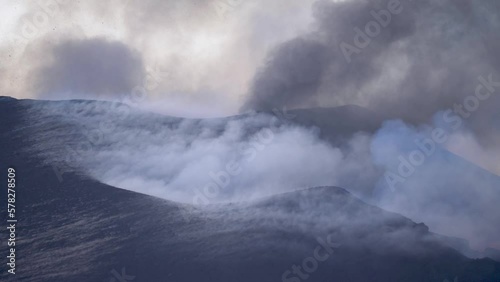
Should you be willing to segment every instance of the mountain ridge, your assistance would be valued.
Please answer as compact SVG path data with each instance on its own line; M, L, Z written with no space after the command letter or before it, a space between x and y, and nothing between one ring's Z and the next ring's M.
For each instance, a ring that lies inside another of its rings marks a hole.
M298 275L283 275L296 264L303 267L303 263L322 242L332 242L333 254L309 274L309 281L323 281L327 279L342 281L442 281L460 276L460 281L497 281L500 277L500 263L487 259L470 260L434 238L423 224L416 223L400 215L388 212L359 200L343 188L326 186L305 189L272 196L254 202L201 206L195 207L121 189L101 183L78 171L64 172L62 183L56 176L51 163L43 162L43 158L25 149L31 144L22 128L29 125L23 115L24 106L13 103L0 103L1 133L0 159L8 161L0 165L3 172L9 166L15 168L18 181L17 197L19 224L17 279L29 281L108 281L113 278L113 271L120 273L124 271L139 281L278 281L296 281ZM11 281L15 278L2 272L2 280ZM1 173L0 182L5 183L6 175ZM5 216L6 210L3 204L0 211ZM2 188L0 195L4 198L6 191Z

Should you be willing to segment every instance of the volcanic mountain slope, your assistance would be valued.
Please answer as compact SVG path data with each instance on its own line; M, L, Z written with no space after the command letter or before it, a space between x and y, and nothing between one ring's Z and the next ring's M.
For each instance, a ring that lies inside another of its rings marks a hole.
M6 273L2 262L1 281L276 281L444 281L459 277L459 281L500 281L500 264L488 259L471 260L439 242L426 227L401 216L364 203L343 189L334 187L319 187L272 196L256 201L194 207L123 190L103 184L89 178L83 173L67 172L62 183L54 175L53 167L25 148L32 143L24 134L26 125L23 109L14 101L0 101L1 171L6 171L7 166L15 167L18 186L16 200L18 219L16 253L16 276ZM0 183L6 183L6 173L1 173ZM2 219L6 217L5 205L1 204ZM1 189L1 198L5 199L6 189ZM7 253L6 245L2 245L2 255Z
M28 126L33 126L41 130L46 130L46 125L56 121L61 128L48 128L53 130L48 137L53 138L58 132L53 129L62 129L62 134L66 135L63 141L68 141L68 133L77 134L79 130L85 129L90 130L94 129L88 123L83 126L81 122L93 121L97 129L103 118L115 123L114 128L143 128L150 131L169 130L173 131L187 126L194 137L199 137L204 128L212 129L214 135L221 135L226 129L227 124L233 121L242 121L244 131L248 137L263 128L270 127L278 127L291 125L317 129L321 137L335 145L340 145L358 132L374 133L382 124L384 120L382 116L362 107L351 105L329 108L295 109L291 110L283 109L276 109L270 112L255 112L222 118L200 119L194 119L171 117L133 109L122 103L88 100L52 101L34 100L18 100L8 97L3 97L3 104L14 107L23 112ZM103 132L108 128L98 128Z
M200 187L210 180L207 175L210 170L223 170L226 163L233 159L245 167L245 177L238 177L232 190L239 193L217 195L220 200L233 200L233 195L239 195L237 200L245 199L257 189L280 192L289 191L293 186L302 188L335 184L343 187L348 177L344 177L341 183L333 182L335 166L340 166L340 160L353 151L350 145L352 139L363 139L363 148L354 141L356 150L364 150L362 157L366 159L369 150L364 132L374 132L380 125L380 119L362 107L350 106L328 109L316 109L280 110L267 113L251 113L223 118L205 119L190 119L165 116L131 108L126 104L85 100L57 101L19 100L4 98L5 107L17 108L22 117L22 124L15 131L24 137L25 144L24 148L30 154L40 156L44 163L50 163L60 179L67 172L84 172L93 178L110 185L178 201L186 201L186 183ZM371 182L366 181L376 173L374 167L366 167L367 176L358 179L355 186L364 191L370 191ZM277 173L265 173L258 178L253 177L261 171L269 171L276 167L283 167L279 160L290 157L289 151L297 157ZM307 178L298 176L294 170L305 166L311 170ZM166 185L170 190L168 196L160 192ZM142 185L151 191L147 192L135 188ZM280 179L279 175L297 176ZM353 154L353 162L359 162L358 157ZM196 174L195 179L184 175ZM344 169L349 170L354 166L347 165ZM325 168L331 168L332 172L325 172ZM275 159L274 164L270 163L269 159ZM260 153L263 149L269 149L264 153Z
M12 281L19 279L26 281L119 281L116 274L134 276L136 281L278 281L300 281L301 274L310 281L442 281L460 276L461 281L499 281L500 265L488 259L471 260L438 243L422 224L416 224L405 218L365 204L341 188L323 187L279 195L253 203L240 203L196 209L103 185L78 176L71 176L68 184L60 185L55 181L45 181L52 178L50 168L27 169L19 163L17 169L20 185L18 189L18 233L16 277L2 272L2 281ZM294 274L294 265L302 266L303 270Z

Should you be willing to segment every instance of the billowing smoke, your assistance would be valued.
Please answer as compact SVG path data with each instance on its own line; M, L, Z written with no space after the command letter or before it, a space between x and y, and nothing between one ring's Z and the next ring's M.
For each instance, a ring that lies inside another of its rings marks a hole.
M171 118L128 109L124 104L115 108L111 102L53 102L41 107L35 107L30 115L39 129L32 133L35 150L51 162L59 163L57 169L63 173L69 169L85 172L104 183L142 193L189 204L210 204L229 201L241 201L309 187L335 185L343 187L357 186L360 193L369 193L373 182L380 173L370 162L370 137L362 133L356 134L343 145L338 147L319 137L318 129L296 125L285 115L258 113L229 118L209 119L204 120ZM52 123L47 121L48 117L55 118L56 130ZM359 171L365 171L361 177Z
M161 78L154 89L149 89L144 105L152 105L156 111L168 114L190 112L193 105L213 109L218 116L237 113L255 69L270 48L276 44L296 36L299 30L305 29L312 19L309 8L315 0L276 0L272 2L261 0L251 2L231 0L149 0L138 2L113 0L109 3L93 0L82 2L54 0L31 2L11 2L0 11L2 19L0 45L0 90L3 94L19 98L76 98L80 99L95 98L98 94L81 90L94 90L101 92L123 92L124 88L137 86L136 72L158 70L168 75ZM92 74L79 72L77 68L92 71L97 85L94 89L88 84L82 89L81 82ZM65 92L65 96L48 93L52 88ZM62 82L49 75L60 71ZM114 95L103 94L98 98L112 100ZM103 69L97 69L102 63Z
M373 200L381 207L404 215L415 220L424 222L435 232L461 238L469 238L473 248L481 249L487 246L500 246L499 236L500 228L494 223L500 221L500 207L496 204L500 199L500 177L491 173L492 167L483 168L453 153L456 149L460 152L474 150L474 157L483 157L489 152L478 146L476 141L467 128L456 127L457 115L452 119L443 118L447 114L437 113L434 126L413 127L401 121L388 121L374 137L371 146L373 161L376 165L384 168L386 174L377 181Z
M335 106L349 104L361 105L396 118L401 118L411 123L428 122L436 112L450 107L474 91L478 76L493 75L495 81L500 81L500 58L496 51L500 45L499 22L500 3L496 1L441 1L381 0L373 1L353 0L340 2L318 1L313 7L316 22L314 30L282 44L269 54L267 61L257 73L249 91L250 95L241 110L264 110L277 107L301 108L313 106ZM496 114L500 98L482 106L481 112L471 119L474 131L490 135L483 129L493 127L492 117Z
M36 81L33 91L41 98L76 98L83 97L107 99L117 99L121 96L128 95L136 86L141 85L145 70L140 55L121 42L111 42L104 39L92 39L90 40L70 40L54 46L48 60L39 67L33 71L33 76Z

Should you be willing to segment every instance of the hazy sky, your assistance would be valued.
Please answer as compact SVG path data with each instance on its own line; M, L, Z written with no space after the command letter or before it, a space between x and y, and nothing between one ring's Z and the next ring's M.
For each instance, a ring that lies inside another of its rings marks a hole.
M243 102L256 68L261 64L268 50L277 44L308 30L312 20L311 1L298 0L256 1L221 0L153 1L35 1L31 4L2 0L0 15L0 90L2 94L22 98L40 97L54 99L98 97L104 99L125 94L142 83L147 74L160 74L159 85L149 90L147 102L154 101L158 111L189 115L192 111L198 115L218 115L236 113Z

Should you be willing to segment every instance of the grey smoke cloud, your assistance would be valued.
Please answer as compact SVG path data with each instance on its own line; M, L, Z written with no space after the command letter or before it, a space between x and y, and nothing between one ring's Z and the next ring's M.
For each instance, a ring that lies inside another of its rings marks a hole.
M21 3L9 3L0 13L4 22L1 28L3 36L0 40L0 71L4 74L0 79L0 91L16 98L36 98L40 94L35 83L39 80L39 65L47 65L47 57L62 50L58 46L63 42L78 40L103 40L122 44L139 55L143 65L149 67L160 66L163 71L172 74L170 79L161 81L158 87L148 98L147 104L159 112L171 114L172 108L168 102L174 100L176 113L183 108L188 114L190 105L202 105L217 110L216 115L227 115L236 113L246 92L247 84L253 75L255 68L269 49L277 43L295 36L298 31L306 28L311 20L309 7L313 1L291 0L279 0L271 2L260 0L249 3L242 1L210 0L166 1L153 0L143 1L88 1L82 2L53 0ZM109 84L116 83L119 90L129 79L125 73L120 81L114 81L119 73L102 75L101 80L109 78ZM94 98L86 93L72 93L73 98ZM104 52L107 46L101 45ZM80 80L79 76L70 79ZM168 106L156 107L160 104Z
M66 41L52 47L52 58L35 70L33 76L36 81L34 87L40 97L60 98L99 97L110 99L116 99L120 96L130 93L136 86L141 85L145 70L140 55L123 43L110 41L103 39L83 39Z
M241 110L266 109L285 105L292 108L304 108L312 105L331 106L354 104L365 106L377 112L385 113L394 118L401 118L413 123L428 122L437 111L447 108L473 92L476 77L490 73L498 74L500 69L499 56L493 51L500 41L497 31L500 25L497 15L500 11L500 4L496 1L412 1L408 0L394 1L370 1L355 0L341 2L319 1L313 7L316 22L314 30L282 44L269 54L268 60L257 73L249 91L250 95ZM399 3L399 13L391 15L391 20L383 26L377 36L369 37L365 28L370 22L378 23L374 14L382 15L391 2ZM484 106L480 113L471 120L474 130L479 131L492 125L491 120L499 103L498 99L493 102L496 106ZM342 43L356 47L356 43L366 39L370 41L368 45L350 56L350 63L345 57L341 47ZM487 126L479 125L487 121Z
M253 94L249 99L244 109L271 110L276 107L281 106L297 107L299 105L303 107L311 107L318 106L319 101L315 100L315 96L319 88L323 74L329 63L328 51L326 46L304 38L298 38L288 42L284 43L276 50L272 54L263 71L258 73L254 79L255 81L251 90Z

